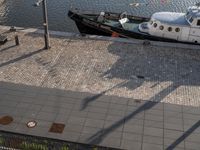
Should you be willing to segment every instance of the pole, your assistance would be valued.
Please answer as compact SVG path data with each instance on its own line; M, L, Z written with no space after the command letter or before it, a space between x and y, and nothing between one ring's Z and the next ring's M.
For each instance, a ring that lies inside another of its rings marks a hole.
M45 45L45 49L50 49L49 33L48 30L48 24L47 9L47 5L46 0L44 0L42 1L43 7L43 11L44 25L43 23L44 29L44 33Z

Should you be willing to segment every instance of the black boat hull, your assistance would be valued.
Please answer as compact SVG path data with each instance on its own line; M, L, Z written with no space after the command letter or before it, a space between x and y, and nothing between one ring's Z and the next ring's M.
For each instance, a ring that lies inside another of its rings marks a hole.
M140 32L136 32L127 30L122 29L124 28L119 28L111 26L106 25L102 23L85 18L77 13L69 10L68 15L71 19L75 21L77 27L80 33L84 35L87 34L96 35L109 36L113 36L113 34L117 35L118 37L131 38L146 40L157 41L167 42L180 43L194 44L197 45L196 43L183 42L171 39L163 38L154 36L144 33ZM148 20L148 18L138 17L140 19L146 21Z

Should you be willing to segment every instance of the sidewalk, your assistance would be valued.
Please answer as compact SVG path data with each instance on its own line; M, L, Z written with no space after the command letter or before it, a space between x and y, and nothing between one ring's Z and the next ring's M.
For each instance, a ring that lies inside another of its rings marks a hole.
M76 92L45 88L15 84L4 82L0 82L0 116L9 115L15 119L12 123L6 126L1 125L0 130L8 131L26 134L59 139L76 142L99 145L102 146L134 150L157 150L166 149L194 149L198 150L200 147L199 141L200 137L200 124L199 120L200 110L199 108L162 103L129 99L112 96L107 96L99 94L95 95L87 93ZM65 125L64 131L61 133L52 133L48 131L53 123L61 123ZM32 120L37 121L37 125L34 129L27 128L26 123Z

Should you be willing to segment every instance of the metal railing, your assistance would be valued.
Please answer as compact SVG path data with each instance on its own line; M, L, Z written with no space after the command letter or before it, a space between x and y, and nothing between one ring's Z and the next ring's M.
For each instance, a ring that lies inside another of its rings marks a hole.
M111 148L85 144L77 143L66 141L59 140L41 137L25 135L23 134L14 133L2 131L0 131L0 149L7 150L116 150L118 149Z

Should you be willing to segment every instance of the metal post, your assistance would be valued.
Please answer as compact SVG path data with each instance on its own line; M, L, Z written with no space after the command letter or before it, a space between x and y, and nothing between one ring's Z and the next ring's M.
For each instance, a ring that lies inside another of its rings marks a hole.
M18 45L19 45L19 40L18 35L15 35L15 44Z
M44 29L44 33L45 45L45 49L50 49L50 42L49 37L48 24L47 9L47 5L46 0L44 0L42 1L43 7L43 11L44 25L43 23Z

